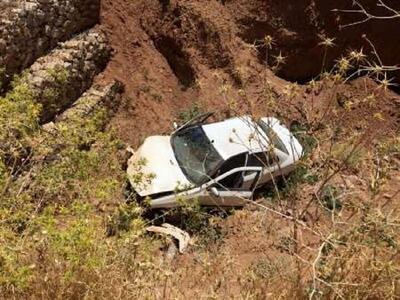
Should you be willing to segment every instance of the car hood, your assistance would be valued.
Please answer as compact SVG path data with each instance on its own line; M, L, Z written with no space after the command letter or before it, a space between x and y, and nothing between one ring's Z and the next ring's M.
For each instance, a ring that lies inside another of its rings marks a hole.
M129 180L132 186L140 196L149 196L156 194L167 192L172 192L177 189L183 189L191 185L191 184L183 173L175 157L170 141L170 136L154 136L146 139L142 145L128 161L128 167L127 171Z

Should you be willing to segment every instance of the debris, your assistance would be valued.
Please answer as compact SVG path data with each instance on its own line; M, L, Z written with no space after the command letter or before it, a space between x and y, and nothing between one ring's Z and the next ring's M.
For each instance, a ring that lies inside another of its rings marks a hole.
M147 231L170 235L177 239L179 243L179 251L182 255L186 249L187 248L190 241L190 235L186 232L170 224L166 223L165 223L161 225L163 226L162 227L158 226L150 226L146 228Z
M171 240L170 239L169 244L167 250L165 254L165 260L167 263L171 263L176 255L177 255L178 249L175 243Z
M128 146L126 149L126 151L132 154L132 155L136 153L135 152L131 146Z

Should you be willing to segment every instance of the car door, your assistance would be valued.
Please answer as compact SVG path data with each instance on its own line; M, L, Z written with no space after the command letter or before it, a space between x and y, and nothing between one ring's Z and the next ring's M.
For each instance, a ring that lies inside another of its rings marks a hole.
M270 153L266 152L261 152L257 153L249 153L246 162L246 167L260 167L264 169L256 185L259 186L266 182L270 180L271 177L277 169L277 165L276 160ZM243 173L243 188L252 188L254 178L258 175L257 172L248 171Z
M203 205L220 206L242 206L246 202L242 199L251 199L253 192L253 183L260 179L262 172L262 168L253 168L250 170L246 169L246 166L248 158L248 153L242 153L232 157L223 163L212 179L207 183L201 186L199 191L186 196L185 199L192 199L194 198ZM245 181L243 175L248 171L254 175Z
M184 201L193 202L198 201L200 204L208 206L242 206L246 204L247 200L251 199L261 177L263 172L263 167L240 167L229 171L206 183L201 186L180 192L176 194L172 194L152 200L150 204L152 208L171 208L181 205L177 199ZM257 174L252 181L252 184L247 187L244 187L244 183L240 178L246 172Z
M283 171L285 167L285 163L286 157L285 153L275 149L269 151L249 154L248 160L247 162L247 166L258 166L263 167L263 173L257 185L260 186L270 181L274 177L278 176L283 175ZM255 175L247 172L244 176L244 182L248 181L250 182Z
M262 167L240 167L229 171L219 176L203 186L201 191L198 196L198 199L202 205L221 206L243 206L248 200L252 198L255 189L262 174ZM247 172L254 173L255 175L252 180L251 184L243 182L243 174Z

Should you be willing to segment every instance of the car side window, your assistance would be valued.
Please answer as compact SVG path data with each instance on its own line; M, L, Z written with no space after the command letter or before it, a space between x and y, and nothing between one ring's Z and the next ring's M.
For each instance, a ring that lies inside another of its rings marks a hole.
M279 159L277 156L270 152L262 152L258 153L249 154L247 166L263 167L263 168L272 166L279 163Z
M224 162L219 171L217 175L217 176L222 175L227 172L231 170L236 168L243 167L246 165L246 153L245 153L238 155L231 158ZM242 172L236 172L218 182L218 188L225 188L230 190L235 189L239 189L243 183L243 179Z
M237 190L241 188L243 183L243 178L242 173L244 172L236 172L219 181L217 185L217 188L221 189L232 190Z
M232 157L227 160L223 163L219 169L217 176L221 175L233 169L245 166L246 162L246 153L244 153Z

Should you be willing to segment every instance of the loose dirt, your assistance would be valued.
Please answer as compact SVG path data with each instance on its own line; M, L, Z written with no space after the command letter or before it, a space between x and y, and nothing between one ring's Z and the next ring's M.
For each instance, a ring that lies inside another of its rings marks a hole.
M172 129L172 123L180 112L190 109L195 104L207 111L216 111L218 119L229 117L232 110L240 114L275 115L281 118L289 125L298 122L318 123L323 127L341 123L342 128L337 134L337 141L346 141L348 136L360 133L365 146L371 149L383 138L395 135L400 127L400 97L393 92L385 90L370 79L360 78L347 84L335 84L323 80L318 87L295 85L275 75L270 69L273 61L265 62L266 48L255 48L253 44L270 34L288 58L287 63L277 74L291 80L306 80L320 72L322 63L322 50L318 45L318 35L335 33L325 29L332 25L335 29L341 21L329 16L325 25L321 20L334 5L328 0L325 6L305 1L285 1L275 4L269 1L196 1L192 0L162 1L102 0L101 27L109 37L114 53L110 63L97 80L104 81L114 78L125 84L124 102L121 106L111 125L121 139L135 148L149 135L169 133ZM240 294L238 282L256 272L275 273L270 284L278 289L282 281L297 282L291 275L291 269L296 268L297 260L286 255L292 247L287 237L293 229L281 219L249 210L239 212L223 221L222 226L226 234L222 244L207 252L189 253L179 258L176 264L175 284L182 287L181 296L204 296L204 285L216 287L216 295L234 296ZM342 32L337 41L339 47L327 55L327 62L331 65L342 53L340 47L366 27L362 27L348 35ZM384 37L392 36L391 22ZM312 191L299 197L305 201ZM391 61L399 57L384 55ZM220 278L232 278L228 281L218 282ZM298 17L300 12L308 17L304 19ZM380 32L374 31L372 36L377 36Z
M261 1L209 1L205 4L197 1L155 1L103 0L100 28L107 33L114 51L114 56L106 69L98 80L117 79L125 84L125 101L112 123L121 139L136 148L146 136L153 134L168 133L172 130L172 123L180 112L188 109L196 103L207 111L217 111L220 117L228 117L233 102L238 113L268 114L289 115L278 111L285 109L292 112L291 121L298 115L292 101L300 103L307 99L316 107L326 107L326 101L337 101L342 106L349 98L354 102L349 113L343 113L343 123L347 117L351 126L356 126L355 115L360 122L370 123L365 117L372 115L369 108L363 109L359 104L362 91L367 88L361 84L344 85L331 91L329 86L322 87L320 92L312 94L302 86L296 87L296 97L292 97L290 83L274 75L259 58L264 49L255 49L251 43L271 32L258 32L257 28L273 28L258 20L266 19L269 13L274 15L284 10L285 5L275 5ZM299 32L303 27L295 22L294 17L300 10L318 12L323 8L300 5L289 5L286 13L281 17L283 24L289 23L282 30L288 33L295 28ZM383 96L377 89L377 110L388 104L382 119L387 116L396 123L391 127L398 126L396 95L389 93ZM320 57L321 53L308 50L312 53L305 56L288 55L288 59L299 59L305 65L321 68L321 62L309 56ZM298 37L303 43L287 45L292 49L315 49L315 42ZM279 110L264 99L275 95L279 100ZM313 33L306 31L315 40L319 33L317 25ZM288 61L286 65L297 66ZM375 83L369 82L369 87ZM327 60L332 62L333 58Z

